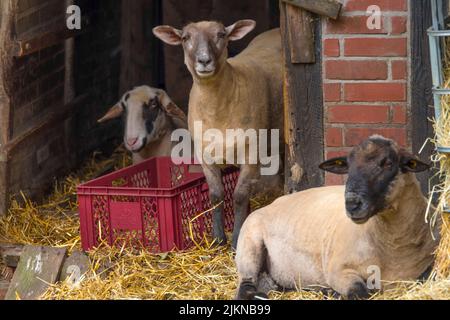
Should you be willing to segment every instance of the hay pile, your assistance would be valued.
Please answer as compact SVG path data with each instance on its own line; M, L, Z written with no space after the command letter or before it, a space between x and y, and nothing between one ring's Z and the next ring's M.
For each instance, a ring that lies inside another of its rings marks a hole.
M160 254L149 254L144 251L139 251L123 248L112 248L105 245L89 253L92 268L75 287L68 282L55 284L45 293L42 299L56 300L77 299L87 300L155 299L232 299L235 293L237 280L232 251L228 248L217 248L206 239L201 245L187 252ZM76 185L97 176L108 168L112 167L119 168L129 164L129 160L123 150L118 150L111 159L101 160L97 154L76 174L70 176L62 183L56 185L53 194L40 206L24 199L23 203L14 202L9 215L0 221L0 242L31 244L65 247L71 250L80 248L79 226L76 199ZM413 282L405 283L395 283L394 288L375 296L371 299L448 299L450 295L450 280L444 276L448 275L449 236L445 234L443 243L439 250L439 261L436 271L440 275L437 281L428 281L422 284ZM333 299L321 293L305 291L287 293L271 292L270 299ZM252 208L257 208L271 201L271 199L253 199Z
M441 153L437 153L433 158L433 160L439 169L438 173L440 184L434 187L433 192L438 195L439 199L436 209L432 216L434 217L441 216L443 219L443 225L441 233L442 239L441 244L436 253L436 262L437 266L435 272L440 279L450 278L450 213L445 213L450 210L450 155ZM441 100L441 118L434 121L434 127L436 136L433 142L438 147L450 147L450 96L444 95ZM450 39L447 39L444 50L445 54L444 61L444 71L445 79L444 88L450 88Z

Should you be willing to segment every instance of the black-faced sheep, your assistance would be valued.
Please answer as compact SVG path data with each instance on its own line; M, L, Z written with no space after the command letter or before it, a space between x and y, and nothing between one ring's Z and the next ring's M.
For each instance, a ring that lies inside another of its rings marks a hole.
M321 187L282 197L272 204L253 213L243 226L237 249L236 260L240 284L237 299L252 299L255 295L265 273L280 287L291 289L320 286L329 287L346 298L367 298L369 293L367 280L378 272L382 281L417 280L433 263L433 253L439 241L433 240L432 231L437 232L440 222L431 228L426 222L427 201L422 194L415 173L427 170L429 166L399 147L395 142L379 136L373 136L353 149L347 157L330 160L319 166L324 170L338 174L349 174L346 186Z

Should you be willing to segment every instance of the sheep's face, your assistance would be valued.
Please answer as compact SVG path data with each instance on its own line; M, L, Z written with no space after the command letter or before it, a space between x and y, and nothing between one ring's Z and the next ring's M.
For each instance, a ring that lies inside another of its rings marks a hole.
M392 194L393 190L398 191L402 175L412 172L419 172L427 170L429 166L411 155L404 150L399 150L395 142L380 136L373 136L354 148L347 157L337 158L327 161L320 165L321 169L338 174L348 174L348 179L346 185L345 200L347 215L356 223L361 224L366 222L372 217L386 209L394 198Z
M146 145L156 141L161 137L168 121L160 100L161 93L159 90L144 86L138 87L124 95L119 103L109 110L108 112L99 122L104 122L119 117L124 116L125 126L124 143L127 149L134 153L140 152Z
M165 124L165 118L163 109L157 96L145 97L149 99L143 99L139 96L130 95L126 95L122 101L122 105L125 110L125 131L124 142L127 149L134 153L140 152L146 145L157 141L160 137L160 130Z
M241 20L231 26L226 27L221 23L213 21L205 21L196 23L192 23L183 28L183 30L178 30L169 26L164 26L156 27L153 31L156 36L165 42L171 45L182 45L184 50L186 66L194 77L202 79L213 77L218 74L225 63L228 56L228 45L229 41L235 41L241 39L255 28L256 23L252 20Z

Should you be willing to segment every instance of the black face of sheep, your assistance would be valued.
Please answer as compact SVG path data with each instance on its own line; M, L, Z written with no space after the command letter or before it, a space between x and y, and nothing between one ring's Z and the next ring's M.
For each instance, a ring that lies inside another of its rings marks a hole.
M347 157L335 158L327 161L320 165L320 169L337 174L348 174L345 196L347 214L356 224L362 224L368 221L372 217L386 208L387 201L397 186L396 183L397 177L402 174L421 172L429 169L429 165L422 162L404 150L397 147L396 143L391 140L378 136L373 136L354 148Z

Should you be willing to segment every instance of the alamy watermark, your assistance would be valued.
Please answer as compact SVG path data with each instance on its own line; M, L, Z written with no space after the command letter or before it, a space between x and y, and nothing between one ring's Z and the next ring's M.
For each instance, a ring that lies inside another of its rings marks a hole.
M280 131L276 129L269 130L265 129L255 130L257 129L228 129L224 132L217 129L213 129L203 130L203 124L200 120L194 123L194 129L193 136L187 129L179 129L174 131L171 138L173 142L179 143L172 150L171 156L174 163L178 164L187 159L192 159L194 155L200 164L214 165L260 165L260 171L261 175L268 176L275 175L279 172L281 159L280 158Z

